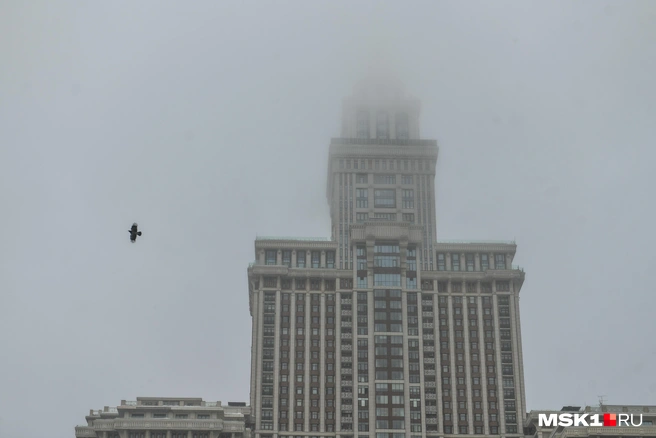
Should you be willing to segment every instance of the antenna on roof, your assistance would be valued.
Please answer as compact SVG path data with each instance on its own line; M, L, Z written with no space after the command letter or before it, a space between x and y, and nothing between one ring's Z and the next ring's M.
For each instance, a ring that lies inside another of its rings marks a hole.
M605 403L605 396L603 395L599 395L598 397L599 403L599 407L602 409Z

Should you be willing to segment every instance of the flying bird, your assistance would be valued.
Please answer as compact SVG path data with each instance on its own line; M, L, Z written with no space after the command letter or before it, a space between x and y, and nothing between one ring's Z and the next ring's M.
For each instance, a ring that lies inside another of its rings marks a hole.
M130 239L133 244L136 241L137 237L142 235L142 232L137 230L138 228L138 224L134 222L130 230L128 230L130 234Z

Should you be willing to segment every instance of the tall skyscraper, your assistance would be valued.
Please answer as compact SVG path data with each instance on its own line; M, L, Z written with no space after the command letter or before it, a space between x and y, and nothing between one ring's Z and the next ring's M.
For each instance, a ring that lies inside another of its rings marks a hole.
M255 438L294 437L334 437L418 438L449 435L521 436L525 405L518 295L524 280L524 271L511 265L516 249L514 242L444 242L436 239L435 172L438 153L437 141L420 138L420 104L393 81L368 80L357 86L354 95L344 101L341 137L331 140L328 167L327 194L332 222L332 238L258 237L255 242L256 261L248 267L250 308L252 319L251 403Z

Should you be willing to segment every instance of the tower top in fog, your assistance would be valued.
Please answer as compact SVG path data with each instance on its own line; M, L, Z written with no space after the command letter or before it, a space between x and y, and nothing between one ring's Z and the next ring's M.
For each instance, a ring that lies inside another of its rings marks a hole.
M403 84L399 78L391 74L375 73L356 83L352 95L344 99L342 111L342 124L341 137L348 138L375 139L387 140L395 138L403 140L420 138L419 124L420 108L420 100L406 93Z

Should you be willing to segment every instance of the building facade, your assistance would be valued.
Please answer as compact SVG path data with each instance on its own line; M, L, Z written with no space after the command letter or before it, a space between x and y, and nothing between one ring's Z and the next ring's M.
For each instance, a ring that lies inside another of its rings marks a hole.
M118 407L106 407L102 410L91 410L86 419L88 425L75 427L75 437L80 438L250 438L250 430L248 426L250 409L245 403L228 403L227 407L218 402L204 401L200 398L172 398L138 397L136 401L122 401Z
M329 150L327 191L332 227L331 238L258 237L255 242L255 262L248 267L249 302L252 319L251 403L255 438L294 437L336 437L417 438L452 435L523 436L523 421L526 410L518 297L524 280L524 271L511 265L517 248L514 242L447 242L436 239L435 176L438 148L436 140L420 139L420 104L393 81L367 81L357 87L354 95L344 101L341 137L332 139Z
M585 408L569 406L564 407L559 411L547 411L533 410L528 413L525 420L524 429L526 438L612 438L625 437L656 438L656 406L638 405L601 405L599 406L586 406ZM627 414L632 416L628 423L622 423L615 426L581 426L573 427L541 426L538 421L539 415L556 415L562 413L599 415L602 419L604 413Z

